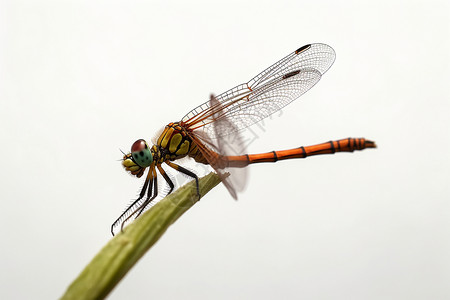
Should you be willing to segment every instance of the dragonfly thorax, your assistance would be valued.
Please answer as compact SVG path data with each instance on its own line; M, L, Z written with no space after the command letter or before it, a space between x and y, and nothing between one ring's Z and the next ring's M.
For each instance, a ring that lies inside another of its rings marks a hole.
M161 163L165 161L170 160L170 161L182 158L190 154L193 147L193 142L188 133L186 129L177 122L173 122L175 123L170 123L166 126L161 134L158 138L155 146L154 146L159 155L159 162Z
M173 161L188 156L192 158L197 162L205 164L209 164L200 151L196 142L192 137L192 132L190 129L186 128L184 122L173 122L166 126L154 145L156 156L159 158L154 160L158 163L162 163L166 161Z

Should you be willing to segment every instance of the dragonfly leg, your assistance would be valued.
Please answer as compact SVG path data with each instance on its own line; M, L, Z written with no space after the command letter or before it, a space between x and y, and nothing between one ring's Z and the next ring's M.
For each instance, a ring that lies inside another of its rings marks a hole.
M170 178L161 166L162 165L157 165L157 167L159 171L164 178L166 182L167 182L170 187L170 189L167 195L168 195L173 191L174 187L174 185L171 179Z
M157 176L154 165L153 164L150 168L149 174L151 174L150 182L147 191L147 197L145 201L135 209L134 210L131 214L124 219L121 225L121 231L123 231L123 228L125 224L128 220L134 216L135 216L136 219L142 212L145 208L157 195ZM138 200L135 201L132 206L138 201L142 199L145 193L145 191L144 191Z
M149 170L149 171L143 186L141 190L138 198L130 205L128 207L117 219L111 226L111 232L114 237L114 229L117 225L130 211L144 196L148 188L150 182L150 190L153 182L152 170ZM127 218L122 224L127 220L129 219ZM122 230L123 224L121 227L121 232ZM133 211L132 216L134 213Z
M149 203L156 198L158 194L157 181L157 174L155 169L154 171L154 187L153 185L154 193L152 197L151 195L152 187L149 187L147 199L145 201L136 211L138 212L135 218L139 217ZM170 190L168 194L170 194L174 188L174 184L173 183L167 174L161 166L159 163L157 166L156 166L161 174L169 185L170 186Z
M153 190L152 190L152 187L149 187L147 198L135 212L136 214L137 212L135 219L140 216L150 202L156 198L158 194L157 183L157 174L155 169L153 167L152 171L153 175ZM153 191L153 195L152 197L152 192Z
M194 173L182 167L181 166L169 161L166 161L167 166L168 165L174 169L195 179L196 183L197 193L198 198L200 199L199 182L198 176Z

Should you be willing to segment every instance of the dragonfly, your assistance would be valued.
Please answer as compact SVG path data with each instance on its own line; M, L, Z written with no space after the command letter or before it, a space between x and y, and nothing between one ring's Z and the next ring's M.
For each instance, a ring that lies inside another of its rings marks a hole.
M266 118L280 110L312 88L335 62L335 52L332 47L321 43L315 43L302 46L269 67L250 80L216 96L211 95L209 100L191 110L179 122L172 122L167 125L151 147L143 138L134 142L129 153L124 153L122 164L126 171L139 178L147 172L143 186L138 197L117 219L111 226L111 232L114 236L114 228L121 224L121 231L126 221L133 217L137 218L158 195L157 179L159 171L169 187L168 195L172 192L175 185L162 166L163 164L194 179L196 183L197 195L199 196L198 176L192 171L174 162L187 156L198 163L209 165L216 171L233 198L237 200L237 193L243 190L245 176L233 171L228 177L228 171L243 170L250 164L270 162L341 152L351 152L368 148L376 148L375 142L362 138L346 138L309 146L303 146L291 149L257 154L236 153L234 145L241 143L240 131Z

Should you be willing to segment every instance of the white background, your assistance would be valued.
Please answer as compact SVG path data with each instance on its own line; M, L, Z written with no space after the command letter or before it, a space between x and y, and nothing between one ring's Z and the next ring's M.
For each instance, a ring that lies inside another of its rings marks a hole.
M0 7L0 114L1 200L0 299L57 299L101 247L110 239L109 226L140 189L142 182L126 174L120 164L119 148L126 151L137 138L151 139L156 131L169 122L178 120L194 107L208 99L210 92L219 93L245 81L294 50L307 43L322 42L331 45L338 55L335 63L318 85L284 110L281 117L266 121L263 131L249 147L249 153L286 149L349 137L366 137L376 141L379 149L250 166L247 189L235 203L221 185L177 221L111 293L109 299L295 299L450 299L450 99L449 95L450 5L449 1L388 1L228 1L224 2L80 1L2 1Z

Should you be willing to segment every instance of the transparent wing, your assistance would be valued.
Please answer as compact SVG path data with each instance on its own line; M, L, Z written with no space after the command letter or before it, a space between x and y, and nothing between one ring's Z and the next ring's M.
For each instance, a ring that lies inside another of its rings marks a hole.
M211 166L212 166L221 179L233 198L237 200L237 192L242 192L246 186L247 168L243 168L248 164L243 164L238 168L234 168L228 167L227 157L229 156L238 155L246 152L244 144L237 130L233 130L233 134L228 135L222 138L211 140L203 131L199 134L191 135L192 141L196 143L198 148ZM220 120L216 120L212 123L213 130L216 132L220 132L226 128L234 127L235 125L226 118L221 118ZM212 94L209 101L211 106L220 105L220 104Z
M260 73L248 82L237 86L217 96L218 105L208 101L195 108L183 117L182 121L190 130L202 130L211 138L222 137L243 129L269 116L282 108L303 94L316 84L324 73L330 68L335 59L335 52L330 46L323 44L311 44L303 46ZM212 123L224 117L235 125L218 130L214 128Z

